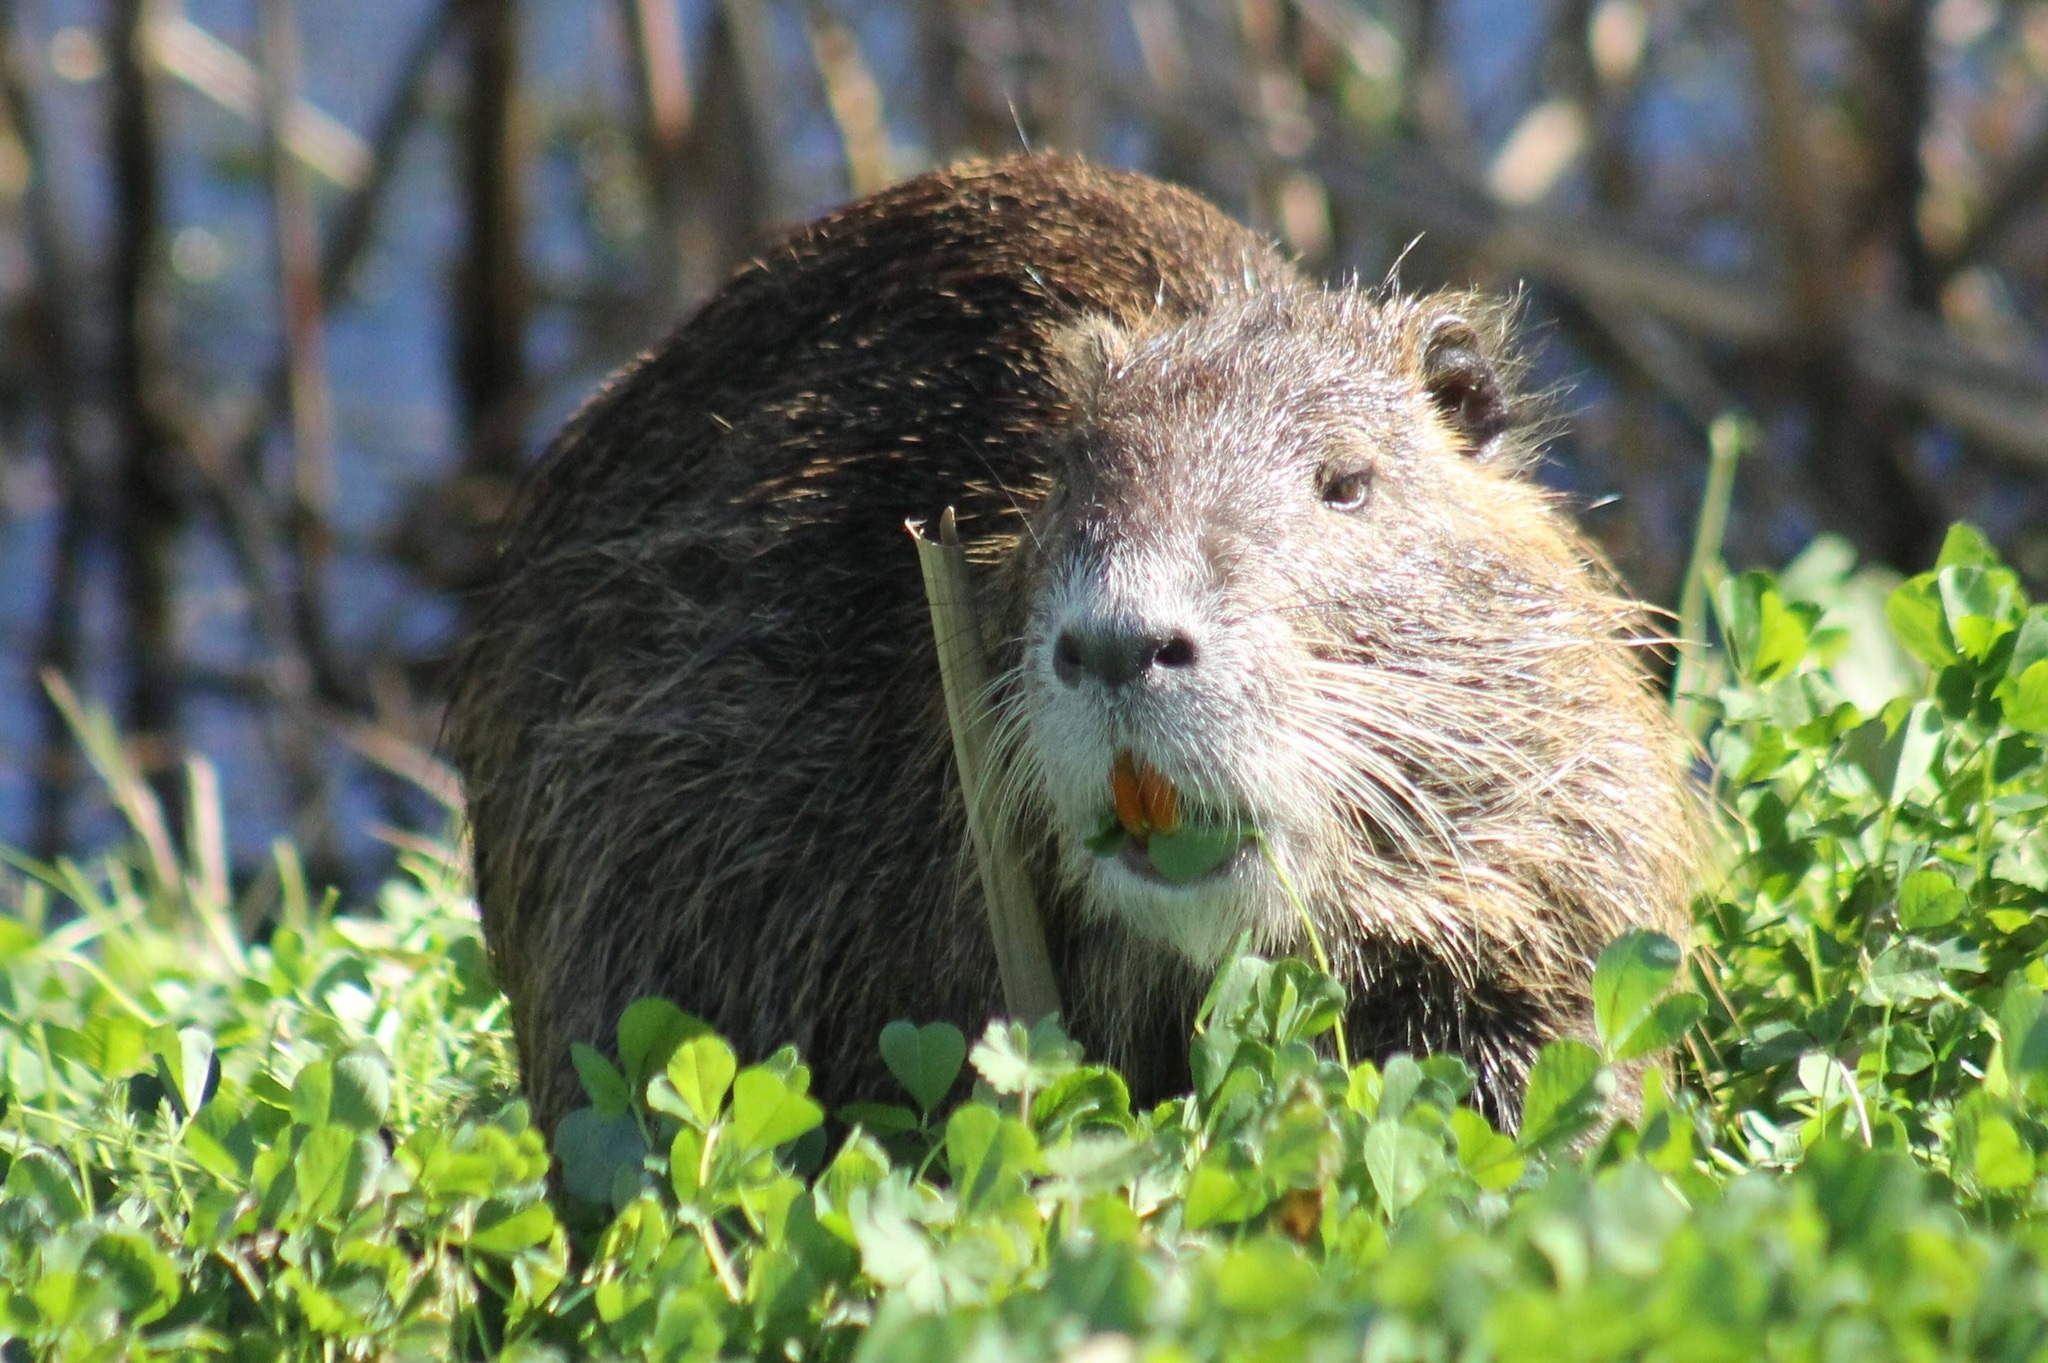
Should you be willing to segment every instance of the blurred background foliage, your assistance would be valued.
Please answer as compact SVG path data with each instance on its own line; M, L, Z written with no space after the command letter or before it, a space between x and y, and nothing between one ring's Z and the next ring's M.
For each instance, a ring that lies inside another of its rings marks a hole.
M231 0L0 0L0 840L48 855L94 842L114 825L39 677L53 670L109 704L169 811L224 807L237 866L271 866L270 840L296 837L315 876L367 885L390 851L366 829L415 826L458 798L438 759L440 668L519 472L584 394L780 232L844 198L960 156L1057 147L1186 182L1278 239L1320 275L1522 289L1540 382L1562 389L1570 418L1545 471L1645 596L1674 598L1705 471L1705 423L1724 410L1750 415L1761 435L1740 476L1727 554L1735 565L1783 562L1821 530L1837 530L1872 564L1924 568L1952 518L1974 519L2036 587L2048 579L2048 4L1981 0Z

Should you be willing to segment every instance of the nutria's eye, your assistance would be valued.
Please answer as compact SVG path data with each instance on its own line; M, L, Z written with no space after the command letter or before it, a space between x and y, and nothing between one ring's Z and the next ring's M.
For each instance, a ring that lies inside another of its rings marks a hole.
M1422 355L1423 384L1434 404L1460 433L1467 453L1480 452L1511 423L1507 397L1497 373L1485 355L1477 331L1462 318L1451 316L1438 319L1431 327Z
M1368 470L1348 470L1325 475L1321 488L1321 499L1332 509L1342 511L1355 511L1363 507L1368 499L1372 480Z

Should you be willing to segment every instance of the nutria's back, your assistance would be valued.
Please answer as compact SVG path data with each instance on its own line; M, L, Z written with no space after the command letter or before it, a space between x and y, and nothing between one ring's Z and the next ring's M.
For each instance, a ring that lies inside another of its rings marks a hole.
M469 795L479 897L538 1119L548 1127L576 1100L569 1042L607 1043L621 1007L643 993L670 996L757 1054L794 1041L829 1100L886 1092L875 1037L891 1018L949 1019L972 1031L1001 1007L996 967L965 841L924 602L903 519L957 505L1001 644L1005 800L1034 862L1071 1031L1155 1098L1186 1082L1186 1030L1218 949L1242 927L1270 949L1296 945L1262 862L1239 855L1188 888L1161 883L1141 854L1086 850L1114 805L1113 765L1162 771L1194 818L1256 822L1291 864L1354 995L1351 1029L1361 1051L1454 1045L1476 1062L1496 1111L1513 1112L1530 1048L1584 1022L1587 962L1623 926L1677 922L1690 850L1677 744L1620 637L1638 622L1527 480L1497 324L1472 305L1327 294L1201 199L1144 178L1038 156L924 176L849 207L766 253L576 417L547 457L510 529L500 577L462 661L450 730Z

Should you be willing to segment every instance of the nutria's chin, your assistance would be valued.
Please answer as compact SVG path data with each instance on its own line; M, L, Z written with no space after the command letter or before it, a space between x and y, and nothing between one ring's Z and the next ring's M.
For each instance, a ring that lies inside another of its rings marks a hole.
M1141 936L1175 951L1197 968L1213 969L1243 932L1254 931L1254 940L1273 936L1258 929L1285 903L1268 869L1258 860L1253 845L1247 842L1212 870L1195 879L1181 882L1169 881L1152 866L1142 845L1133 841L1109 856L1093 857L1093 866L1083 863L1080 874L1088 878L1084 899L1090 913L1119 922Z
M1642 619L1538 487L1503 310L1473 296L1411 298L1313 286L1251 234L1184 191L1060 158L1031 157L931 174L850 206L761 257L574 420L537 475L508 534L501 575L463 656L450 733L469 791L480 905L543 1126L577 1101L569 1042L606 1043L625 1002L660 993L707 1017L752 1055L795 1041L829 1101L892 1093L875 1041L887 1020L945 1018L976 1031L1001 1001L964 829L918 575L902 519L957 505L998 657L996 792L1031 859L1072 1032L1151 1100L1185 1085L1187 1029L1213 966L1242 934L1267 951L1301 950L1304 909L1353 997L1346 1023L1356 1055L1435 1047L1465 1054L1494 1115L1512 1118L1535 1047L1587 1027L1590 960L1627 926L1677 927L1695 851L1681 744L1634 656ZM1170 785L1176 821L1247 834L1208 874L1174 885L1150 866L1141 837L1105 848L1119 761Z

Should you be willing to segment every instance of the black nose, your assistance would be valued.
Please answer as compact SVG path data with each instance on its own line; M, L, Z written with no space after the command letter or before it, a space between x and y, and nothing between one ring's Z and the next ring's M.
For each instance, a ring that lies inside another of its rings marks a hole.
M1055 674L1064 685L1075 686L1087 676L1114 688L1125 685L1154 668L1185 668L1194 665L1197 651L1191 638L1183 632L1140 628L1110 624L1078 624L1064 629L1054 643L1053 658Z

